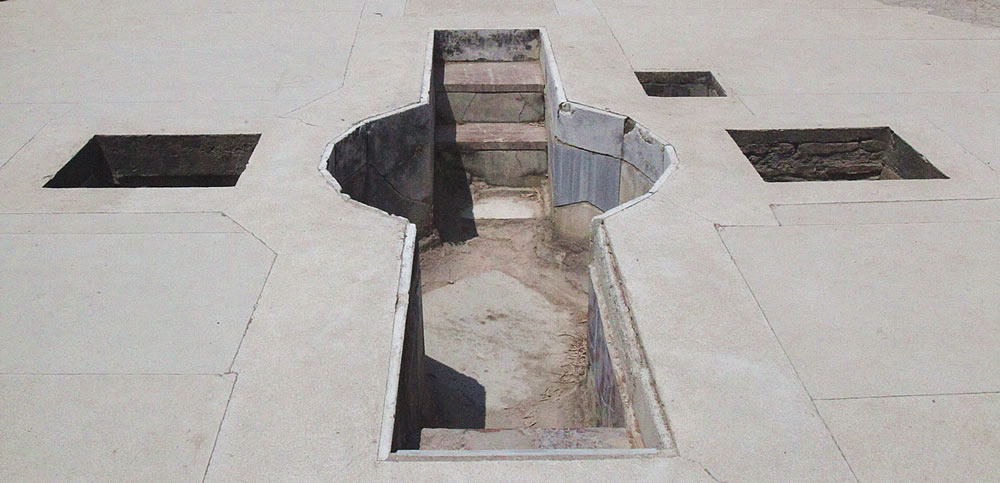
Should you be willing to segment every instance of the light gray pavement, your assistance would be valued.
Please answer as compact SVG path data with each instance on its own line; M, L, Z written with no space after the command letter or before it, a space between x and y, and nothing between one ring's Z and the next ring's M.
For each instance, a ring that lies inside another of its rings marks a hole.
M1000 364L997 202L1000 197L1000 31L867 0L708 0L328 1L0 1L0 315L0 478L12 480L91 479L409 479L413 480L524 479L757 480L996 479L999 453L996 365ZM680 456L562 461L376 462L405 222L341 198L315 170L326 143L359 120L418 100L429 28L546 27L569 99L630 115L676 147L681 165L656 195L610 218L605 224ZM44 190L41 185L95 133L264 133L236 188ZM890 126L951 179L872 182L763 183L724 129ZM714 99L645 97L632 70L711 69L731 96ZM104 286L107 302L84 296Z

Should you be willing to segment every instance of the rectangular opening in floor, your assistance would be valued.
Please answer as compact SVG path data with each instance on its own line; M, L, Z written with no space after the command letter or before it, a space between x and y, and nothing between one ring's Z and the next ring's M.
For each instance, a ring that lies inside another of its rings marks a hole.
M864 128L796 129L761 130L728 130L729 134L765 182L873 180L922 179L948 179L944 174L888 127Z
M648 96L659 97L726 97L726 92L711 72L705 71L677 72L659 72L648 71L634 73Z
M261 134L228 134L224 135L96 135L45 184L45 188L113 188L158 187L209 187L234 186L245 168L260 138Z

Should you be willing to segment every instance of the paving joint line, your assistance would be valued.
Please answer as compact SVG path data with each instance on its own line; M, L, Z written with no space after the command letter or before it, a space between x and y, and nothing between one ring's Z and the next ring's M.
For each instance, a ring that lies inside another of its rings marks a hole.
M933 393L897 394L882 395L862 396L833 397L829 398L814 398L813 401L839 401L854 400L877 399L908 398L931 397L965 396L976 395L989 395L1000 394L1000 391L979 391L976 392Z
M334 93L343 88L346 82L346 78L351 66L351 62L359 34L362 21L364 17L364 12L369 0L366 0L362 3L358 19L355 26L355 30L350 49L346 60L341 82L339 86L334 89L319 96L283 114L278 117L283 117L287 116L297 120L292 114Z
M746 288L757 306L758 310L779 347L786 359L800 385L806 394L815 413L823 424L829 436L837 449L855 481L860 481L851 464L825 419L819 410L808 388L805 384L799 372L780 339L777 335L766 313L741 268L737 263L720 230L722 227L717 225L716 232L719 239L726 251L733 265L743 281Z

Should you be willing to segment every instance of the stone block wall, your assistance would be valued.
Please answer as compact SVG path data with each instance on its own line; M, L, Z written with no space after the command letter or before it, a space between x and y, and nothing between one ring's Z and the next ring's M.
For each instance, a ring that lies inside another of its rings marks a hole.
M948 178L888 127L874 128L803 129L787 130L729 130L730 135L763 179L770 182L912 179Z
M588 368L588 383L594 387L596 395L594 412L597 416L597 425L604 427L625 427L625 420L623 404L615 374L614 364L610 355L603 328L603 322L593 286L591 286L588 310L588 348L590 359L590 364Z
M336 141L325 164L327 170L339 183L343 193L358 201L395 215L403 216L415 224L421 235L428 234L433 227L432 205L433 185L433 149L434 116L430 103L420 103L361 123Z
M533 29L451 29L449 30L435 30L434 35L434 59L448 62L475 61L522 61L539 59L540 47L540 31Z

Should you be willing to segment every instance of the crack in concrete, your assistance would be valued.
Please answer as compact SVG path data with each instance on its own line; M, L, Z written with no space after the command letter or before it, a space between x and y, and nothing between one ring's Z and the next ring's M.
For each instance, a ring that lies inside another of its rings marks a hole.
M681 456L678 456L681 460L686 461L699 466L712 480L717 482L724 483L724 481L717 477L703 464L693 459Z
M64 111L56 116L49 119L37 130L33 133L27 141L26 141L16 150L2 163L0 163L0 171L2 171L9 163L15 157L29 144L50 124L63 116L66 111Z
M889 395L854 396L826 398L814 398L813 401L840 401L853 400L876 399L906 398L927 397L969 396L970 395L987 395L1000 394L1000 391L981 391L977 392L965 392L943 393L923 393L911 394Z
M233 383L221 418L209 457L203 476L202 481L204 483L207 479L208 472L215 452L224 422L228 412L232 397L235 391L235 387L238 380L238 373L230 373L234 375Z

